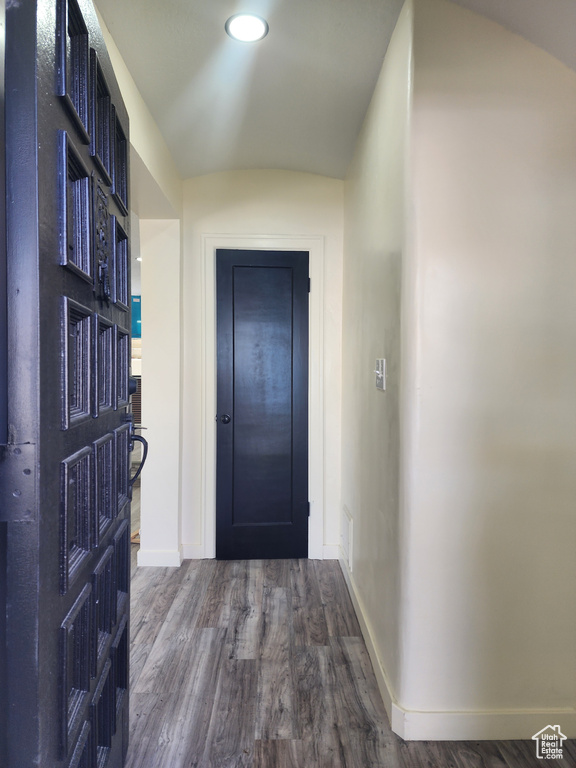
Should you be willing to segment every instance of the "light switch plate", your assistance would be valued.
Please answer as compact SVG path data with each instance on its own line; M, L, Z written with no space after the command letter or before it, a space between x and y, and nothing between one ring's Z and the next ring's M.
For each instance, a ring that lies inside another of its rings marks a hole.
M376 388L382 391L386 391L386 361L384 358L376 359L375 371L375 380Z

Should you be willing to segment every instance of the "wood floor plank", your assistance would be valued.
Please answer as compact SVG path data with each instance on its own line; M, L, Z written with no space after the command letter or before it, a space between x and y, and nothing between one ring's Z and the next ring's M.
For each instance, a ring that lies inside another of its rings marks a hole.
M564 742L563 746L565 754L572 760L576 767L576 740L572 739L568 739L568 740Z
M260 654L260 640L262 609L263 579L263 569L261 561L246 561L244 570L238 575L237 582L231 594L232 607L230 614L227 641L229 645L229 657L239 659L257 659Z
M172 698L156 694L132 694L130 698L130 744L127 757L126 768L144 768L144 766L155 766L157 762L157 753L158 743L157 734L160 732L166 711L172 709Z
M195 627L195 617L210 579L211 571L207 561L188 561L183 567L183 574L178 591L166 613L154 642L150 648L137 678L133 682L133 689L135 693L161 692L166 694L177 691L181 683L180 675L185 674L189 661L189 656L199 632ZM132 645L132 653L137 653L139 644L136 640ZM202 579L202 573L208 573L208 578Z
M139 643L148 644L153 643L160 630L185 575L185 571L180 568L151 568L149 569L138 569L131 586L131 643ZM142 579L140 575L145 570L155 571L149 575L149 581L144 581L141 586Z
M284 588L276 588L264 587L262 594L262 612L260 632L260 644L256 717L256 739L266 740L285 739L298 739L291 659L290 655L292 643L291 615L288 604L288 590Z
M255 710L258 680L258 662L254 660L239 660L225 658L221 667L215 701L212 713L203 760L204 765L214 768L252 768L254 757L255 733Z
M281 560L270 560L258 561L262 564L263 572L263 586L267 587L290 588L290 573L292 563L297 561L286 559Z
M264 587L262 591L259 643L260 650L259 654L260 658L283 663L288 663L292 636L291 613L289 609L288 592L285 588L276 588Z
M238 561L235 565L233 578L230 590L229 598L230 602L230 613L241 612L245 610L249 600L248 592L249 588L250 561ZM231 615L230 620L233 620Z
M130 685L132 691L137 684L153 646L153 644L146 644L138 643L132 645L130 649Z
M327 690L327 682L325 668L326 663L326 647L308 647L306 648L296 648L293 657L293 679L295 694L295 705L299 727L299 738L304 741L313 739L316 735L321 737L334 726L336 718L333 701L332 691Z
M170 706L166 711L160 727L156 730L157 746L153 761L144 768L187 768L201 765L207 741L207 735L216 695L218 677L221 666L225 639L225 630L214 628L198 629L197 640L191 650L187 672L182 674L180 689L169 697Z
M537 759L535 749L535 741L530 744L530 750L526 749L526 745L518 741L503 741L499 743L499 749L505 760L506 764L509 768L534 768L540 764L540 761Z
M256 739L292 739L297 736L294 710L292 673L290 659L290 651L292 643L291 613L289 609L289 591L283 587L273 587L263 586L267 579L265 563L263 578L254 580L254 604L261 603L258 619L258 683L255 716L255 729Z
M397 768L401 766L399 755L399 745L396 739L376 738L370 734L366 735L359 731L350 731L346 736L344 743L344 755L346 763L346 768ZM450 768L445 763L436 763L433 768Z
M353 768L340 761L340 757L332 747L322 752L317 741L287 740L278 740L266 741L256 740L255 747L253 768Z
M378 724L384 723L388 726L387 716L370 660L365 644L361 638L338 637L331 639L331 647L334 653L337 678L338 701L342 703L347 720L344 724L357 728L365 727L366 723Z
M450 742L429 742L425 741L413 742L404 742L399 739L397 747L401 768L440 768L458 768L455 758L450 749Z
M355 637L339 637L331 639L331 646L334 656L334 697L339 728L347 735L343 741L347 764L364 766L368 768L392 768L398 765L397 740L390 730L385 710L363 640Z
M188 676L195 663L196 646L203 634L204 629L194 629L190 635L188 643L181 643L173 641L165 642L156 642L148 655L138 678L133 687L134 693L139 694L156 692L166 694L176 693L181 689L183 676Z
M339 562L334 560L332 561L313 561L316 577L318 584L329 636L361 636L361 631Z
M233 580L239 564L235 561L218 561L212 560L207 562L211 563L211 577L197 619L196 626L204 628L222 628L228 625L231 607L230 596L233 585Z
M305 768L314 768L305 760L304 753L304 748L301 741L293 740L277 740L267 741L257 740L255 743L253 768Z
M299 733L306 756L306 765L339 768L345 766L342 739L347 737L338 727L332 684L335 676L328 671L329 666L333 664L333 656L330 648L323 646L294 648L293 665L293 680L295 695L295 707Z
M499 749L506 761L508 768L541 768L542 764L551 765L555 768L574 768L574 763L569 754L564 751L564 755L563 759L546 760L539 760L536 755L536 741L504 741L498 743Z
M164 618L161 629L157 636L156 643L162 643L174 641L180 643L188 642L192 632L196 628L201 606L205 600L206 594L213 570L210 560L188 560L182 564L183 574L178 590Z
M508 768L506 762L497 746L492 742L485 741L473 742L449 742L449 749L457 764L458 768Z
M313 562L309 560L292 561L291 570L292 611L293 615L294 637L295 644L304 646L313 645L329 645L329 634Z
M295 710L291 665L289 661L281 661L277 659L260 659L258 669L258 689L256 711L256 727L255 731L256 739L266 740L285 739L291 740L298 737L298 729Z
M142 598L154 585L162 584L172 569L164 568L138 568L132 578L130 587L132 603L132 613L136 615L136 623L138 623L145 607Z
M346 758L344 745L340 734L336 739L323 739L321 744L318 739L314 739L302 742L303 766L314 768L356 768Z

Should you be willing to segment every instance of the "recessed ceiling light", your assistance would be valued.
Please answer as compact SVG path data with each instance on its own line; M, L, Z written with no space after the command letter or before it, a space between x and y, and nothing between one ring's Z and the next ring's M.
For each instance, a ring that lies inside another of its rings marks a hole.
M244 42L255 42L265 37L269 31L268 23L260 17L250 14L236 14L228 19L225 25L226 32L234 39Z

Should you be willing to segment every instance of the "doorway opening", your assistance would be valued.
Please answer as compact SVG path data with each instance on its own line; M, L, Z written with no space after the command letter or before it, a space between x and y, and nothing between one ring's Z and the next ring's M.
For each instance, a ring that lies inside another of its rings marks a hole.
M334 556L331 549L324 546L325 423L324 368L324 295L325 239L321 236L277 235L244 235L202 235L204 289L203 294L203 369L202 408L204 415L202 442L202 503L203 519L201 548L188 549L184 546L184 556L216 558L216 427L215 416L218 411L216 397L216 249L232 249L274 251L307 251L309 255L309 271L311 286L309 297L309 374L308 385L309 407L308 442L308 500L310 504L310 515L308 519L308 558L321 559Z
M142 350L141 317L141 261L139 227L139 220L135 216L131 258L131 302L132 316L131 339L131 375L136 384L136 390L130 398L130 407L134 421L135 434L141 435L143 430L142 415ZM139 476L133 483L132 488L131 523L131 545L138 545L131 548L134 561L140 544L141 498L141 481ZM138 471L142 458L143 445L139 442L135 442L131 454L130 473L132 480Z

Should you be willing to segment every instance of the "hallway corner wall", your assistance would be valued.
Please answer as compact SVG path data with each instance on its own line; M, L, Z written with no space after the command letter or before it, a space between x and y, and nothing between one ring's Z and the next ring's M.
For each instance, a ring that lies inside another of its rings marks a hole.
M445 0L415 0L405 6L394 33L346 182L343 321L342 560L394 731L407 740L526 739L551 721L570 737L576 735L576 566L574 501L576 497L575 316L576 74L536 46L480 16ZM376 390L372 367L377 357L387 358L386 393Z
M408 739L528 739L549 722L558 723L567 737L576 737L576 515L576 399L575 291L576 281L576 73L537 47L487 19L446 0L415 0L413 113L411 122L412 256L415 267L411 289L416 307L412 315L415 363L406 379L405 393L413 413L404 435L405 540L406 578L402 586L405 607L401 734Z
M406 223L405 203L412 58L412 3L408 0L399 16L345 184L345 241L343 319L342 486L342 559L388 711L401 686L402 646L402 529L400 487L401 393L401 311L402 281L406 257L405 237ZM386 359L386 391L376 389L375 359Z

